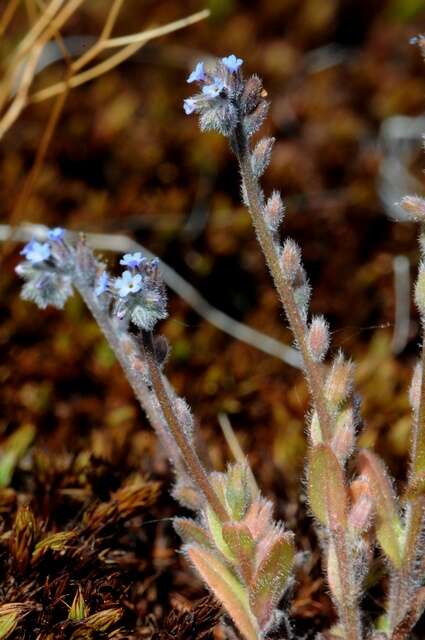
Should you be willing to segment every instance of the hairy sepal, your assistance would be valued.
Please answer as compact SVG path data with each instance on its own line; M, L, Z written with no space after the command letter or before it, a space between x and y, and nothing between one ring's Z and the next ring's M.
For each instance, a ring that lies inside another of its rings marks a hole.
M207 548L213 548L213 544L209 535L197 522L189 518L174 518L173 525L176 532L182 539L186 543L197 543Z
M231 571L212 553L196 545L187 545L184 550L187 556L204 581L222 604L239 630L247 640L258 640L260 636L258 625L250 608L248 597L246 591L241 583Z
M294 537L292 533L282 531L277 534L276 537L265 554L256 570L251 582L250 597L250 601L252 609L262 629L266 630L273 619L273 613L280 600L287 585L287 582L292 570L295 552Z
M238 568L244 581L248 584L252 577L253 568L255 559L256 544L248 527L242 523L228 522L223 525L223 537L231 552L236 559Z
M403 561L403 528L394 491L387 472L383 463L371 451L363 450L359 456L359 462L362 474L368 478L370 486L376 514L376 533L378 541L383 551L395 568L401 569Z
M329 526L331 515L342 527L346 527L347 517L347 492L344 481L343 471L337 458L330 447L324 444L320 444L311 448L308 458L308 470L307 475L309 504L312 511L321 524L325 526Z

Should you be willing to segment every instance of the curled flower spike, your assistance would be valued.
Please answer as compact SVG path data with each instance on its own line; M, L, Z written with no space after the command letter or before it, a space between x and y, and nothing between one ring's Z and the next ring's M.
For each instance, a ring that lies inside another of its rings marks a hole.
M204 68L204 64L203 62L199 62L191 73L187 79L187 83L197 82L201 82L205 80L206 76Z
M230 55L222 58L222 62L228 70L234 73L239 70L240 66L243 64L243 60L240 58L238 58L233 54Z
M115 287L117 291L119 296L123 298L127 297L131 293L136 293L140 291L142 287L142 277L139 273L134 275L129 271L127 270L123 272L122 276L116 279L115 283Z
M133 269L138 267L143 262L147 259L142 256L141 252L136 252L132 254L129 253L124 255L120 262L121 265L126 266Z
M65 233L63 228L57 227L49 230L47 235L48 235L49 240L55 241L59 241L63 239Z
M98 297L104 293L106 293L108 288L109 278L107 271L103 271L97 281L97 283L95 289L95 295Z
M34 240L33 240L27 244L20 253L25 256L26 260L31 263L36 264L48 260L51 254L50 247L48 243L40 243Z

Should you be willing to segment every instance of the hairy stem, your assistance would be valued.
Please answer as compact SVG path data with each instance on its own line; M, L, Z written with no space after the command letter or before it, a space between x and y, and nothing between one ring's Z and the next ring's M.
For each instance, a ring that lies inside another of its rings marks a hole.
M263 213L262 194L257 180L252 171L251 158L248 142L241 124L239 124L232 141L239 165L249 204L249 209L257 236L292 331L302 356L306 375L312 398L318 417L323 440L330 441L332 433L332 422L323 392L323 383L320 366L311 359L306 340L306 325L299 312L291 285L285 277L280 267L279 254L272 234L266 224Z
M209 480L206 472L193 446L187 437L183 428L180 424L177 418L161 372L156 359L151 333L143 332L143 339L146 361L148 366L151 383L154 391L157 397L166 421L180 451L183 459L192 478L203 493L209 504L220 520L224 522L229 519L225 509L215 492Z
M91 287L87 285L84 278L77 275L74 279L74 284L97 323L123 370L135 395L168 455L176 466L180 465L175 453L175 445L167 430L164 420L152 402L149 390L142 377L132 365L130 353L124 348L122 331L116 326L116 322L103 310L93 292ZM128 339L125 346L129 346ZM136 355L136 349L133 354Z
M350 560L349 552L346 537L344 531L337 523L334 529L330 532L335 546L341 590L343 596L338 604L341 621L345 632L345 640L359 640L361 637L361 622L355 583L351 568L353 563Z

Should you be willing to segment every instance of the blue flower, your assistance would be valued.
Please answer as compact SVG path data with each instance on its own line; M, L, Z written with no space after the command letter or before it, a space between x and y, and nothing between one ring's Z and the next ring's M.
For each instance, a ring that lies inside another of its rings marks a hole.
M204 68L204 64L203 62L199 62L191 73L187 79L188 83L204 81L206 77Z
M220 80L219 79L215 79L214 83L209 85L205 85L202 90L202 93L208 98L214 98L218 96L220 94L224 87L224 83Z
M115 283L115 287L118 291L118 295L123 298L128 296L129 293L136 293L140 291L142 287L142 278L141 274L137 274L133 275L130 271L127 270L123 272L121 277L116 279Z
M194 102L196 101L191 98L186 98L188 99L185 99L183 104L183 108L186 114L187 115L188 115L194 112L196 108L196 103Z
M239 67L243 64L243 60L240 58L238 58L233 54L230 55L222 58L222 62L226 67L227 69L233 73L237 71L238 71Z
M51 254L50 248L48 243L40 243L34 240L33 240L27 244L20 253L25 256L28 261L34 264L47 260Z
M55 241L59 241L63 239L64 235L64 229L60 228L61 227L57 227L49 230L47 235L50 240Z
M132 254L129 253L124 255L120 262L121 265L126 266L130 268L136 268L147 259L142 256L141 252L137 252Z
M107 291L109 281L109 277L107 271L103 271L97 281L95 289L95 295L98 297Z

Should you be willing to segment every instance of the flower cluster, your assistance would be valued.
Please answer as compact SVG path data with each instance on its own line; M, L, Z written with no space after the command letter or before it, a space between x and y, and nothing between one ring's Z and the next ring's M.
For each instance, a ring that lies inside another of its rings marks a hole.
M151 260L146 259L140 252L125 254L120 261L121 265L128 267L122 274L112 282L112 288L116 296L114 311L119 318L127 318L138 327L144 330L151 331L157 322L167 317L165 291L162 279L159 273L159 261L155 258ZM105 276L100 276L104 279L98 283L98 287L102 288L107 286Z
M34 301L41 308L45 308L49 305L62 309L66 301L72 294L72 250L65 238L65 231L59 227L48 231L48 241L40 243L34 239L27 243L21 252L25 259L15 270L25 281L22 292L23 299Z
M23 298L34 302L41 308L46 308L49 304L62 309L73 289L73 284L77 288L86 288L94 294L94 302L105 312L110 313L122 320L126 319L143 330L152 331L157 321L167 317L165 288L159 272L159 263L156 258L149 260L139 252L124 255L120 262L126 268L120 277L114 278L108 273L103 263L96 259L92 252L80 238L77 244L70 234L59 228L48 230L46 242L39 242L33 239L20 251L25 260L19 264L16 271L25 281L22 293Z
M186 81L190 83L196 82L200 87L200 92L184 100L183 107L186 114L197 113L200 117L200 125L202 130L215 130L227 136L231 135L239 123L243 124L247 134L250 135L258 129L266 114L267 104L263 99L265 95L258 77L253 76L245 82L240 69L243 63L242 59L232 54L219 60L211 69L206 69L204 62L198 62Z

